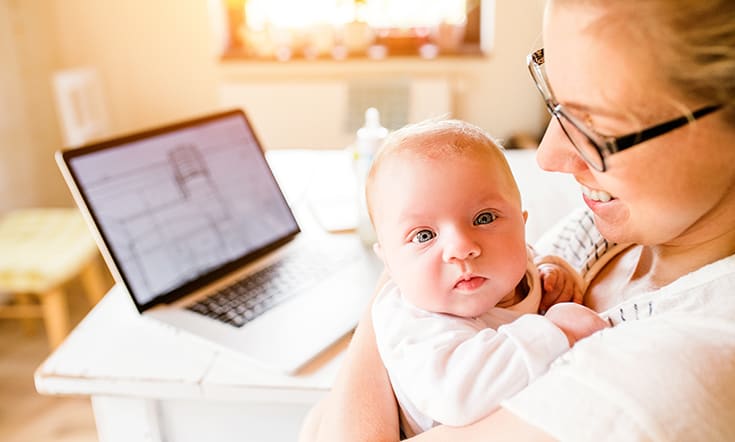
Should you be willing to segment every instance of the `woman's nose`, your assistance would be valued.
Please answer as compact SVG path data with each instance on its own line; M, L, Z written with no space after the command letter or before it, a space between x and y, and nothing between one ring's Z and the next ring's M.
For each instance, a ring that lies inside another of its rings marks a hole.
M467 232L459 230L452 232L446 240L443 252L443 260L448 263L476 258L481 255L481 248L477 242L473 239L472 235Z
M536 159L538 164L543 170L575 174L587 168L587 165L563 130L556 118L552 117L543 136L537 151Z

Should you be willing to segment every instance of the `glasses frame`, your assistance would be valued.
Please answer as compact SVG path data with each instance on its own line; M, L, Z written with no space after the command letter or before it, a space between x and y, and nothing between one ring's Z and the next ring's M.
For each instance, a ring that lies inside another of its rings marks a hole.
M616 137L600 134L572 114L556 99L550 86L543 67L544 61L544 49L540 48L527 56L528 69L535 84L546 104L548 112L556 118L565 134L575 148L586 162L597 171L603 172L607 170L605 159L611 155L672 131L708 114L712 113L720 109L722 105L709 105L685 115L660 123L639 131ZM578 146L565 128L564 119L581 133L595 148L597 152L597 158L589 158L589 154Z

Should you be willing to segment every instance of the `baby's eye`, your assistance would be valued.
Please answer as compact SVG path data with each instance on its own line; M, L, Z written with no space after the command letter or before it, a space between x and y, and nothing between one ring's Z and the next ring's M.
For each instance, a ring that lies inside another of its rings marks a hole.
M424 243L429 241L432 239L436 236L434 232L430 230L425 229L419 231L413 236L412 241L412 242L417 243Z
M493 213L489 212L483 212L477 216L473 222L473 225L480 225L492 223L496 218L496 217Z

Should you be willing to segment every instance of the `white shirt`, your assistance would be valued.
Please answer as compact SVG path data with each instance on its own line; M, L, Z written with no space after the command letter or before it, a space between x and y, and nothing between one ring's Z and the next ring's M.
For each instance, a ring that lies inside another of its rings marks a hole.
M614 326L581 341L551 365L550 370L514 397L503 402L503 406L526 421L563 441L735 441L735 256L730 256L686 275L659 290L639 295L602 313ZM576 250L581 271L592 269L584 278L588 282L601 267L594 261L607 260L615 253L597 254L597 258L589 259L589 255ZM589 230L583 235L592 239L579 243L592 245L593 254L600 244ZM557 241L553 251L564 255L565 245ZM613 251L615 245L604 247Z
M471 423L494 411L502 400L518 392L547 369L550 362L569 348L567 338L558 328L542 316L522 313L537 311L541 295L536 267L530 264L527 278L531 290L522 302L508 309L494 308L478 318L464 318L430 312L417 308L404 299L394 282L389 281L376 298L372 310L378 349L387 370L400 406L403 427L408 436L424 431L440 423L457 426Z

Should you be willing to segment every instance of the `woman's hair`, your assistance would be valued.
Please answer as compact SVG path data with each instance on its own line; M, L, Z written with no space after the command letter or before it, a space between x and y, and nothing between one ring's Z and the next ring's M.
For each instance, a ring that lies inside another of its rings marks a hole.
M382 144L373 161L366 182L366 195L368 214L373 218L372 210L374 206L373 195L374 184L384 164L397 159L407 160L416 159L444 159L449 160L453 157L471 155L477 155L479 159L481 154L497 162L499 168L520 197L514 177L503 152L503 148L483 129L468 122L454 119L433 118L417 123L407 125L391 133Z
M726 121L735 127L735 1L731 0L555 0L560 4L576 3L601 7L617 16L614 22L623 25L616 31L632 33L651 42L652 48L651 55L660 67L661 78L669 83L684 98L700 101L704 104L722 104Z

